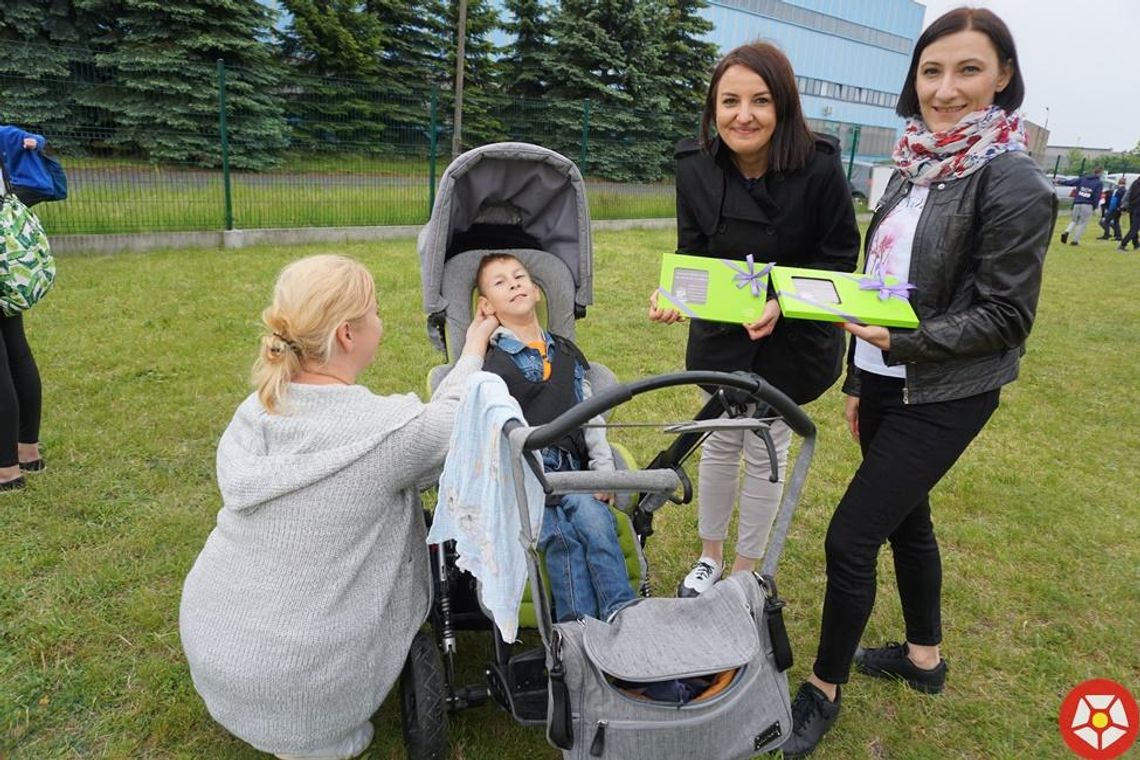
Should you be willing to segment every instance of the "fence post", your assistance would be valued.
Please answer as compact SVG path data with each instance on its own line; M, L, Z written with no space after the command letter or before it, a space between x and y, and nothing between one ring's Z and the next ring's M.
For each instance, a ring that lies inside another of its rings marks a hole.
M1055 180L1059 167L1059 165L1061 158L1059 154L1056 159L1052 174L1053 179Z
M1082 157L1080 167L1078 172L1078 176L1084 176L1084 172L1086 160L1086 158Z
M587 170L590 115L590 100L587 98L583 100L582 131L579 165L580 171L584 178Z
M847 172L847 179L849 183L853 172L853 164L856 151L860 139L861 129L860 125L855 125L853 132Z
M431 92L430 103L429 148L429 193L428 216L429 220L433 210L436 191L436 169L438 134L438 91L434 88Z
M229 166L228 131L227 125L226 114L225 68L223 59L219 58L217 62L219 109L219 129L221 142L224 204L224 229L228 231L233 229L233 216L230 173Z

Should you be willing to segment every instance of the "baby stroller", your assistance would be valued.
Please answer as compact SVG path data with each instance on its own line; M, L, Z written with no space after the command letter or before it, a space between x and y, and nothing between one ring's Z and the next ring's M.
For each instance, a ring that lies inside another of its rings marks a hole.
M744 757L777 747L791 730L791 718L785 671L792 662L772 576L814 449L814 426L796 405L753 374L690 372L651 377L622 386L604 366L591 362L592 397L544 427L509 426L506 430L521 504L525 504L524 467L532 470L548 495L603 490L619 492L619 537L632 583L648 598L649 589L644 547L652 529L653 512L669 501L688 502L693 491L682 464L712 429L747 427L765 436L772 408L804 439L787 485L761 576L735 575L696 600L644 599L622 610L610 624L595 620L554 624L536 535L527 536L530 585L519 616L520 627L537 628L543 646L523 650L502 640L478 603L474 579L457 569L453 545L430 546L435 594L429 626L414 642L400 685L405 737L411 757L445 757L447 714L493 699L523 725L546 725L549 740L569 757ZM472 315L475 270L483 255L506 250L523 262L544 293L546 328L573 340L575 322L592 302L592 250L584 183L572 161L534 144L502 143L477 148L458 157L443 175L432 216L418 240L429 337L450 361L429 374L429 391L445 376ZM614 444L617 473L544 473L535 453L566 433L642 393L684 384L698 384L717 392L694 420L665 428L678 437L644 469L637 469L630 454ZM726 674L715 695L683 705L642 699L623 687L709 674ZM493 658L485 669L486 683L462 686L456 679L457 632L461 630L488 630L493 640ZM713 631L695 632L711 618L719 621ZM647 634L657 645L647 650Z

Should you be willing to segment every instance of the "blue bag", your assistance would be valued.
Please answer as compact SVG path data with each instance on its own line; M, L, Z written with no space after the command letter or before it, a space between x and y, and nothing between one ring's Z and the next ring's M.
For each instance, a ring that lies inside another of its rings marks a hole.
M39 203L47 201L58 201L66 199L68 195L68 184L66 175L59 161L53 157L45 154L41 151L36 151L26 158L33 159L39 164L42 171L41 175L47 177L50 181L50 187L46 183L35 187L18 185L13 182L11 186L12 191L26 206L31 207Z

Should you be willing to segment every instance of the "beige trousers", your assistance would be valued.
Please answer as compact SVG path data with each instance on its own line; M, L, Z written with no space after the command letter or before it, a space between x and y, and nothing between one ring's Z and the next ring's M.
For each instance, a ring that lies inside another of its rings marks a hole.
M714 432L703 442L699 467L699 535L703 540L722 541L726 539L734 505L739 494L739 515L736 554L752 559L760 559L763 555L776 514L783 488L791 434L790 428L781 419L772 423L770 433L776 446L779 482L770 482L771 467L767 448L763 440L752 431L748 430ZM740 472L742 456L744 463L743 479ZM707 400L708 394L701 394Z

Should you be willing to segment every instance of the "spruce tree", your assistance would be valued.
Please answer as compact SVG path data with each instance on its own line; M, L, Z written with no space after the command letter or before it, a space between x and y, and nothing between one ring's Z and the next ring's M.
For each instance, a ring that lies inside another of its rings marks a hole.
M662 20L663 39L662 75L666 82L667 109L671 116L670 122L676 138L696 136L699 125L699 119L712 70L717 59L717 47L703 38L714 28L712 23L700 15L699 11L708 6L706 0L662 0L664 16Z
M366 0L366 6L381 22L386 42L380 57L383 81L390 87L384 119L389 128L387 145L398 143L403 151L409 145L423 146L428 135L430 120L429 105L431 90L445 93L451 86L451 77L447 72L445 56L451 36L446 24L447 13L442 0ZM451 100L437 102L437 124L442 121Z
M387 85L383 80L380 59L386 40L381 20L356 0L281 0L292 20L280 35L282 60L290 86L286 90L287 121L293 126L291 145L309 150L351 150L365 152L379 149L384 131L383 116Z
M217 60L222 58L226 67L227 114L231 163L236 168L260 169L272 165L284 142L284 123L278 89L278 77L266 39L272 19L269 10L257 0L182 0L162 3L151 0L74 0L77 6L106 21L106 28L97 43L107 52L96 53L96 63L109 79L109 84L89 94L91 105L104 105L115 114L115 145L131 144L153 161L183 163L214 167L220 164Z
M541 0L504 0L506 14L501 28L513 39L505 48L501 61L500 90L504 99L502 117L509 139L527 142L542 142L549 139L548 131L549 127L548 104L544 99L550 88L550 72L553 65L553 50L552 25L546 4Z
M553 20L554 54L550 71L551 96L559 100L551 106L560 139L566 141L570 134L581 133L585 98L589 100L588 164L583 171L620 181L658 179L662 173L661 154L671 129L662 130L661 122L667 102L661 69L663 49L658 19L653 18L656 4L647 0L568 0L561 5Z
M3 122L17 125L30 131L43 132L56 147L75 142L74 135L82 125L83 116L79 113L74 100L73 76L92 76L90 54L85 50L84 19L71 3L54 0L23 0L0 4L0 112Z
M505 0L504 5L507 15L502 25L503 30L513 37L501 61L502 70L501 89L507 96L535 100L544 96L549 86L547 74L551 64L551 26L543 0Z

